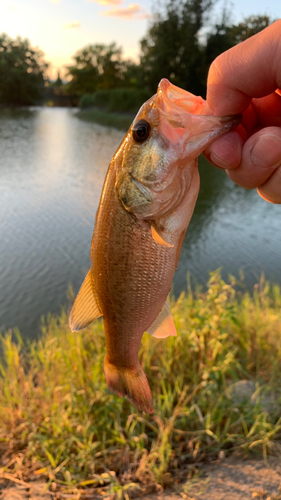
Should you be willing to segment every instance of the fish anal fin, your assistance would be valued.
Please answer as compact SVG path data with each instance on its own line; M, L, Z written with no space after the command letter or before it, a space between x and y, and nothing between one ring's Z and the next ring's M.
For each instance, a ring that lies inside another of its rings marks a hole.
M90 270L86 276L72 307L69 319L69 325L72 331L77 331L86 327L93 321L102 315L97 304L94 296L91 276L91 272Z
M157 244L171 248L175 246L173 245L172 245L166 241L165 240L162 236L159 230L156 226L155 223L151 223L151 233L154 240Z
M166 301L163 307L155 320L152 324L147 331L149 334L156 338L165 338L169 336L176 336L177 334L174 322L171 314L169 305L167 301Z

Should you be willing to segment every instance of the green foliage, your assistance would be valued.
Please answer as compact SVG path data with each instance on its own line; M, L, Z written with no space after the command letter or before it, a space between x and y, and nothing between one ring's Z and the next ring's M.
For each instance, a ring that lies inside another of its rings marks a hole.
M113 116L107 117L101 112L110 113L130 113L135 114L143 103L155 93L159 82L164 77L168 77L173 83L190 91L204 96L208 69L212 61L222 52L265 28L271 22L268 16L250 16L236 26L230 23L228 11L223 10L221 22L214 27L206 38L205 46L199 42L199 32L206 22L206 14L212 8L213 0L169 0L160 11L155 13L147 35L141 42L142 53L139 65L128 61L123 61L122 71L119 75L119 80L114 82L105 84L102 78L102 68L99 77L93 78L92 71L97 65L97 56L92 61L96 48L105 46L92 46L81 51L83 63L79 60L80 56L75 56L81 67L73 69L73 78L68 88L81 94L78 105L82 109L92 107L99 108L79 113L80 117L107 125L126 129L130 122L128 118ZM115 46L111 45L108 54L113 54ZM86 92L85 88L90 89L98 88L95 92ZM124 88L125 83L130 88ZM87 59L88 67L84 64ZM121 51L117 52L121 58Z
M80 99L78 104L80 108L84 108L94 106L101 108L109 112L124 112L136 113L142 104L152 96L148 91L139 89L130 89L118 88L109 90L103 89L97 90L94 94L88 95L83 95Z
M117 88L109 90L102 89L98 90L93 94L86 94L81 97L78 104L82 111L76 114L80 118L85 120L99 123L106 126L110 126L127 131L133 119L133 117L141 106L150 96L146 90Z
M115 43L108 45L99 44L90 45L78 51L74 57L75 65L68 67L68 76L71 76L72 78L68 85L69 92L81 95L85 93L91 93L98 89L102 88L106 89L118 87L123 83L125 69L126 71L125 63L122 57L122 49L117 47Z
M212 6L214 0L169 0L165 5L164 13L162 9L155 13L150 27L146 36L141 40L141 65L143 72L143 81L154 93L161 78L166 77L174 84L187 89L196 94L203 94L205 85L200 70L204 62L203 55L199 41L199 31L204 24L206 14Z
M167 0L164 6L160 6L155 12L148 32L141 42L141 55L140 66L143 74L139 79L154 93L161 78L166 77L174 84L187 89L195 94L205 96L208 69L213 60L221 53L262 30L272 22L268 16L251 16L245 19L237 25L230 23L230 13L223 9L221 22L211 28L205 42L200 41L199 35L202 27L208 28L208 16L214 4L214 0Z
M171 303L171 310L179 336L159 341L144 333L140 354L141 363L149 379L156 411L151 415L139 414L127 400L108 393L103 372L105 341L102 322L98 321L82 332L71 333L68 327L68 317L64 314L58 319L50 317L43 327L42 339L25 347L19 336L17 342L13 342L10 333L2 337L3 360L0 366L0 449L6 461L2 473L18 478L39 476L58 488L65 488L74 495L80 489L88 489L89 496L102 493L115 499L128 497L140 487L142 493L159 485L167 486L185 478L187 465L205 458L216 458L221 450L230 451L273 453L277 451L281 433L280 377L281 365L281 292L279 287L269 285L262 279L252 295L237 293L234 279L228 284L222 280L219 271L211 274L206 292L190 291ZM252 389L250 393L238 391L241 384Z
M253 16L253 15L246 18L241 22L237 25L232 25L230 28L230 35L233 40L233 44L239 43L258 33L270 25L273 21L266 15L261 15Z
M91 94L83 94L80 98L78 102L78 106L82 109L91 107L96 106L96 102L95 93Z
M132 116L116 113L109 113L96 108L87 108L80 111L75 115L79 118L86 121L98 123L105 126L112 127L126 131L128 130L133 120Z
M44 77L48 64L43 61L43 53L38 49L33 49L30 44L29 40L18 37L14 40L4 33L0 35L0 104L11 105L27 105L34 104L41 97L44 87Z
M206 66L208 67L216 57L226 50L256 34L268 26L272 22L268 16L251 16L246 18L237 25L233 25L229 21L227 12L223 11L221 23L217 24L212 32L208 35L205 50L205 58Z

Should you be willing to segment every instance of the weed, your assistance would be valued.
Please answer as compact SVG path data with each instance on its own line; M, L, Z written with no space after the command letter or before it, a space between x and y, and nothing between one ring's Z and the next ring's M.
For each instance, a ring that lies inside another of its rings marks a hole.
M14 342L11 332L1 336L2 360L0 366L0 425L1 476L19 481L28 481L37 477L43 478L51 488L65 488L74 494L84 489L116 499L128 499L132 493L149 492L181 481L184 476L192 477L192 466L196 472L196 463L235 450L268 454L277 452L281 433L280 378L281 352L281 293L279 287L270 285L262 278L252 294L237 292L234 277L227 283L222 280L219 271L210 274L207 291L189 289L187 294L182 293L178 300L171 299L171 310L179 336L159 341L144 333L140 353L141 363L148 377L154 400L155 410L153 415L140 414L126 399L115 396L107 390L103 370L103 360L105 353L105 340L102 321L98 320L83 332L71 333L65 312L58 318L51 317L43 324L41 340L25 345L18 334Z

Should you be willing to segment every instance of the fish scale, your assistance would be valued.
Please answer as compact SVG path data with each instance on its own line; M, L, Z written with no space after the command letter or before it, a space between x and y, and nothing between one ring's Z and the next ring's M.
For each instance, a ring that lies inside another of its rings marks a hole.
M137 353L143 332L150 326L158 311L149 314L151 299L161 305L166 298L170 288L169 277L174 275L175 250L163 248L155 243L152 238L149 226L147 223L136 231L136 222L132 215L124 211L116 195L114 171L110 171L111 180L107 184L107 196L113 208L109 226L106 210L98 214L94 235L95 240L99 241L99 247L94 256L92 264L93 282L98 295L101 309L109 321L119 331L118 336L112 336L111 331L108 335L107 348L110 358L116 365L129 358L128 351ZM162 278L162 274L166 275L166 288L159 286L158 274ZM126 348L119 349L117 344L125 338ZM115 259L119 259L118 271L114 269ZM141 249L141 259L135 259ZM105 274L112 279L101 279ZM110 238L106 237L109 229L111 233ZM135 330L135 334L132 342L132 334ZM104 246L104 237L107 243ZM113 302L115 307L110 307ZM126 315L126 322L123 321Z

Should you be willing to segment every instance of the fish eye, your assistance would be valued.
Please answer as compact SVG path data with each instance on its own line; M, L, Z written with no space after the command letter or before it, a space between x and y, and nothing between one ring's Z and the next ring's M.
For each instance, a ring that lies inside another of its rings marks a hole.
M143 142L148 138L150 134L151 128L150 124L145 120L139 120L134 126L132 131L132 135L134 140L139 143Z

